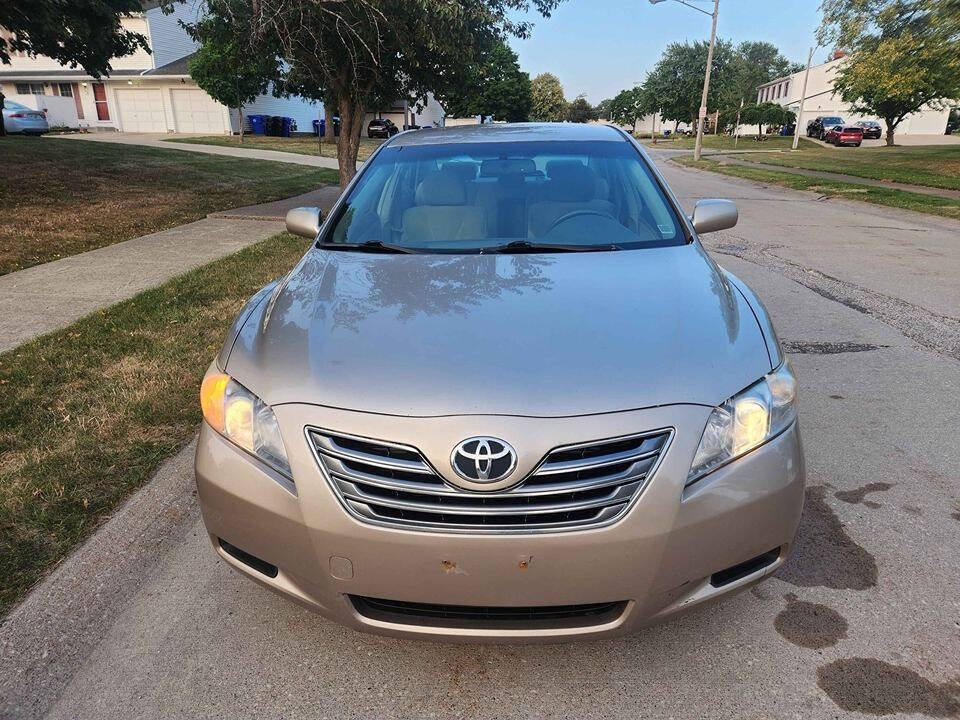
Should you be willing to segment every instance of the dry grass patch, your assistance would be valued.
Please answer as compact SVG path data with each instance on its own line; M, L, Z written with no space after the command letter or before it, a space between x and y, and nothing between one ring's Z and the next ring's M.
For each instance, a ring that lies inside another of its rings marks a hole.
M236 136L225 136L221 135L194 137L173 137L165 141L172 142L211 145L244 149L258 149L326 157L337 159L337 145L333 143L325 143L319 144L315 136L276 137L272 136L244 134L242 144ZM358 158L361 162L367 159L384 141L380 139L361 137Z
M0 139L0 154L6 167L16 167L16 171L0 175L0 274L195 221L214 211L281 199L339 181L337 171L288 164L99 142L12 136Z
M93 314L67 328L0 355L0 389L4 394L0 415L0 616L15 602L165 460L193 436L200 418L198 388L204 371L218 351L232 317L258 288L289 270L306 249L306 241L283 234L198 269L119 304Z

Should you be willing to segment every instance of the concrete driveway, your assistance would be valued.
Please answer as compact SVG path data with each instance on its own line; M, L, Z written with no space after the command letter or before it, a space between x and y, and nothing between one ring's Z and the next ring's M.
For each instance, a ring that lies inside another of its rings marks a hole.
M573 645L504 647L410 642L364 635L336 626L253 585L217 562L204 532L191 491L189 447L26 601L3 625L0 670L0 716L67 718L255 717L260 718L831 718L852 716L949 717L960 714L960 447L956 440L960 386L960 223L837 201L665 165L665 172L687 207L703 196L732 196L743 210L738 228L705 238L719 261L749 282L767 303L802 383L801 414L809 468L807 503L796 554L775 579L713 607L622 639Z

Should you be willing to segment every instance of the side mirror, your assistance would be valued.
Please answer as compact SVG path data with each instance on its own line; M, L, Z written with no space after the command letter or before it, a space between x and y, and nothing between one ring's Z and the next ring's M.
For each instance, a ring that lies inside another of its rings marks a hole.
M699 234L703 234L731 228L738 223L738 208L734 202L721 199L705 199L697 202L691 219L695 230Z
M316 239L320 231L322 220L322 212L320 208L316 207L298 207L288 211L286 215L285 221L287 232L310 239Z

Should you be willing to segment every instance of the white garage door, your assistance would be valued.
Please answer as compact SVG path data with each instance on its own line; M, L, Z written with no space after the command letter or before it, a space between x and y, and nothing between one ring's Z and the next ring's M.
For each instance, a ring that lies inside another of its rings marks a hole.
M223 108L203 91L198 89L174 89L172 92L174 115L177 133L225 133Z
M117 89L116 95L121 128L124 132L159 133L167 132L167 128L161 92L159 89L151 89L135 88L133 89Z

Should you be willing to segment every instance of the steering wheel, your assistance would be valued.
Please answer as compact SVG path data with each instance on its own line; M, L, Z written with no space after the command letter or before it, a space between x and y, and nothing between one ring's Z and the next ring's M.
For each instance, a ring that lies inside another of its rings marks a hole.
M557 227L563 223L580 216L597 216L606 218L617 221L610 213L595 209L581 209L566 213L555 220L543 234L546 235L550 233Z

